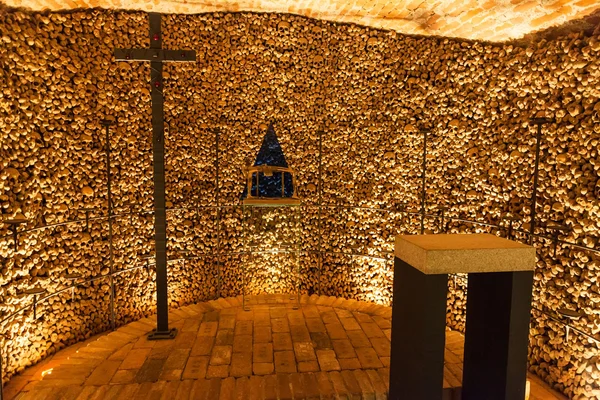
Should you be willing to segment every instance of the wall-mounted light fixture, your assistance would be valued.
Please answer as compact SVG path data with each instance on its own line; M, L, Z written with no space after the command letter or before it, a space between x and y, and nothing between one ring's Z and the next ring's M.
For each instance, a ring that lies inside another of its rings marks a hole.
M14 251L17 252L18 250L18 226L22 224L26 224L28 221L26 218L22 217L18 217L14 218L1 221L5 224L9 225L13 236L14 246Z
M191 255L192 252L190 250L184 249L179 249L178 248L177 253L180 254L179 259L182 260L182 265L185 270L186 263L186 260L193 258Z
M574 321L580 319L583 315L582 313L564 308L560 309L558 309L557 312L558 316L566 319L570 321ZM565 342L569 341L570 326L567 322L565 325Z
M154 258L154 255L152 254L144 254L142 255L138 255L138 258L143 261L145 266L148 271L150 271L150 260Z
M571 228L568 226L560 224L551 223L546 225L546 229L552 231L553 243L553 256L556 257L556 252L558 241L559 236L562 232L566 232L570 231Z
M34 321L38 320L37 311L37 306L38 296L46 292L46 289L42 288L38 286L38 287L31 288L24 291L23 292L24 295L33 296L33 317ZM39 316L42 318L43 314Z
M95 208L83 208L78 210L78 211L86 213L85 214L86 233L90 233L89 222L90 213L95 210L93 209Z
M71 283L71 301L74 301L74 296L76 284L76 280L82 277L82 274L78 273L73 273L65 275L65 279L69 280Z
M445 220L445 215L448 209L448 207L444 206L440 206L438 212L440 216L440 224L439 228L440 232L445 233L446 233Z
M507 234L507 238L508 240L512 240L513 232L513 223L517 221L521 220L521 217L516 215L511 214L507 214L502 218L504 221L508 221L509 227L508 225Z

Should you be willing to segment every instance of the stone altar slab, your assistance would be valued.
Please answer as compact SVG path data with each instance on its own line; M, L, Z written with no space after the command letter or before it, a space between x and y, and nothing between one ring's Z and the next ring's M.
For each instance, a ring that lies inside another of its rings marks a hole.
M439 274L532 271L534 270L536 257L535 248L526 245L489 234L433 234L431 235L400 235L396 237L395 248L395 256L426 275Z

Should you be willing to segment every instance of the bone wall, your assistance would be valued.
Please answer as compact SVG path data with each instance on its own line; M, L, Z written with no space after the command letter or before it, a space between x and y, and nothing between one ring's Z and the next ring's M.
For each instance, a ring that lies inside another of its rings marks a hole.
M240 13L163 17L164 48L197 50L196 64L167 64L164 72L170 303L172 307L219 296L239 295L246 281L249 293L295 291L294 266L300 266L299 290L390 304L392 295L392 255L395 234L419 233L423 136L421 128L429 128L426 176L426 204L429 215L444 212L445 219L426 217L426 232L496 231L456 219L504 225L506 212L517 216L514 229L528 231L536 131L527 122L534 115L554 116L556 122L543 127L536 234L550 236L546 223L557 222L570 227L559 239L594 248L599 233L598 204L599 38L577 35L533 43L526 47L403 36L384 31L284 15ZM145 14L91 11L66 14L27 14L12 11L0 15L2 77L0 127L0 211L4 220L21 215L30 221L18 230L57 225L21 233L16 253L7 225L0 225L2 273L0 284L1 327L5 379L61 347L110 328L111 271L115 288L115 321L118 325L154 312L153 260L144 260L153 250L151 121L148 65L113 62L111 49L149 46ZM586 315L572 324L597 338L600 332L599 257L591 252L559 244L554 258L552 240L537 238L539 264L535 275L534 306L547 312L569 307ZM593 398L599 389L598 345L572 330L567 342L563 326L534 310L531 328L530 369L572 398ZM303 204L298 216L294 210L242 210L239 199L245 183L241 168L253 162L268 123L273 123L289 165L296 170ZM464 330L465 283L459 278L449 280L448 326ZM105 132L100 120L109 117L117 119L110 129L113 218L113 263L110 267ZM33 296L23 292L36 286L60 294L39 303L33 320ZM71 274L80 274L76 281L99 278L71 289ZM261 253L246 253L252 243ZM3 319L22 308L15 318ZM529 239L517 231L519 241Z

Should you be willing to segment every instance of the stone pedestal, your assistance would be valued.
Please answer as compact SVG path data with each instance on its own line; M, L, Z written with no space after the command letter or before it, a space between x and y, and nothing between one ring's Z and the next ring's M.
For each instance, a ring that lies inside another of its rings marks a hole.
M535 253L532 247L487 234L458 235L443 234L439 235L401 235L396 238L390 379L389 399L442 400L447 282L448 274L469 273L462 400L506 400L525 399L528 334Z

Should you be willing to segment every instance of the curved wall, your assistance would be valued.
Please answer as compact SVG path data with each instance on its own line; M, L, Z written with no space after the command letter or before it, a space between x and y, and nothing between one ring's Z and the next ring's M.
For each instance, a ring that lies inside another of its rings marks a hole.
M413 38L351 25L336 24L285 15L240 13L163 17L163 47L196 49L197 63L165 65L165 100L169 260L171 307L221 296L239 295L245 278L252 293L290 291L294 274L276 272L294 263L287 246L293 237L301 237L301 290L390 304L391 298L393 237L399 233L417 233L420 228L420 216L399 211L420 209L423 128L430 128L427 161L427 211L451 217L499 225L507 212L520 216L514 227L527 231L533 176L535 130L527 125L531 115L556 116L542 136L537 234L549 235L543 224L554 220L572 227L560 239L594 248L599 233L598 167L600 48L599 39L577 35L531 44L528 48L435 38ZM80 222L20 234L16 255L7 225L0 225L1 287L2 318L24 307L25 311L0 323L6 377L63 346L111 327L110 276L115 284L115 324L122 324L154 310L152 268L140 267L153 248L152 183L149 65L113 62L112 48L148 47L146 15L95 11L45 15L11 12L0 15L3 43L0 53L3 82L0 121L0 211L5 219L21 214L31 221L19 230L76 220ZM535 306L549 312L568 307L586 313L575 326L598 338L600 320L597 254L560 245L554 258L552 242L536 238L539 258L534 290ZM534 310L530 351L531 369L571 397L581 397L598 388L598 349L583 335L571 334L567 342L563 326ZM299 235L292 228L293 210L262 211L250 222L238 205L243 186L242 168L253 161L269 122L273 122L289 165L297 170L302 206ZM107 216L105 132L99 121L108 116L118 120L110 132L114 254L111 268ZM450 282L448 325L464 330L464 288L460 279ZM32 296L22 292L39 286L51 293L67 288L63 293L39 303L45 317L33 321ZM244 232L265 251L251 256L244 254ZM453 233L489 229L455 221L447 224ZM69 274L100 278L71 290ZM440 219L426 218L426 230L439 232ZM282 19L291 23L291 29L279 29ZM84 208L92 219L86 229Z

